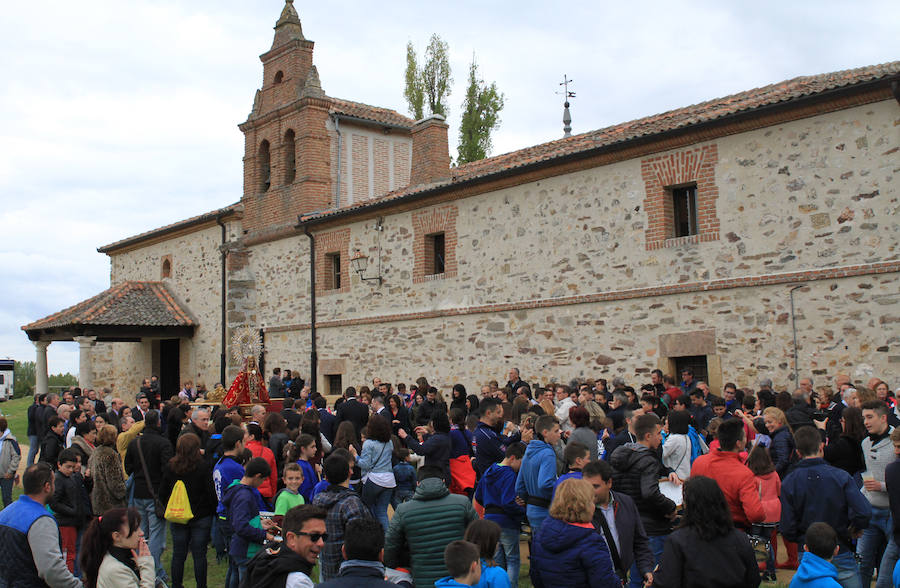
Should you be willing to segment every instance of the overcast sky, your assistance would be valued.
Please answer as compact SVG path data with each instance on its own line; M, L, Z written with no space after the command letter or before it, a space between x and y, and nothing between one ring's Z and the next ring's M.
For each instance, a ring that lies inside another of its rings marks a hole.
M36 353L19 327L92 296L109 287L109 259L95 251L101 245L238 201L241 197L243 138L236 125L246 119L263 71L258 55L269 49L283 0L84 0L72 2L8 2L0 26L0 250L3 302L0 306L0 356L33 361ZM455 83L450 97L451 153L455 154L458 120L469 63L475 53L483 78L496 81L507 102L494 140L494 155L561 137L562 97L556 94L564 74L574 79L573 132L583 132L787 79L900 59L900 4L894 0L863 2L830 1L680 2L395 1L384 3L344 0L337 11L334 3L296 1L305 36L316 42L314 57L326 94L407 112L402 92L406 42L411 39L421 53L433 32L449 43ZM54 343L49 347L50 373L78 371L78 352L75 343Z

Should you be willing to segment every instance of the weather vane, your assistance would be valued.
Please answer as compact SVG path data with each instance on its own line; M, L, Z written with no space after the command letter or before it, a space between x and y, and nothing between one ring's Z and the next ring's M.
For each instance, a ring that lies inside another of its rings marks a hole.
M574 80L568 78L566 74L564 74L564 80L558 84L564 87L564 92L562 93L565 97L563 121L564 125L564 137L571 137L571 115L569 109L570 105L569 98L574 98L576 94L568 89L569 84L573 84ZM557 94L561 94L558 91Z

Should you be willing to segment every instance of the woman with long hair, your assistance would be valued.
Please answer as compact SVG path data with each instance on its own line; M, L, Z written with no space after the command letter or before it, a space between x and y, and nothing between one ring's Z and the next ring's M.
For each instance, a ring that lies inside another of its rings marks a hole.
M344 421L339 424L334 438L333 449L344 449L352 452L361 453L361 448L356 439L356 432L353 424L349 421Z
M90 523L83 536L80 560L80 566L84 588L154 588L156 578L153 559L140 527L141 517L135 508L121 508L108 511Z
M737 586L755 587L760 585L759 567L747 535L734 527L731 513L724 496L716 481L704 476L692 476L683 485L684 516L681 524L666 540L662 556L653 578L653 587L704 588L713 588Z
M621 582L614 571L610 553L603 536L594 529L592 521L595 510L593 487L586 480L571 478L563 481L556 489L549 511L549 515L541 524L532 542L530 577L535 588L565 586L570 587L621 588Z
M317 450L316 455L310 461L314 466L320 464L325 454L333 448L324 446L327 440L323 441L324 437L321 433L321 418L317 410L313 409L304 412L301 418L300 427L300 433L308 434L315 439Z
M284 466L284 449L289 440L286 421L280 413L274 412L270 412L266 416L263 422L263 433L265 442L274 455L277 467L279 478L282 475Z
M363 444L362 451L356 459L356 464L360 469L363 481L363 485L361 498L372 514L381 523L382 527L386 532L389 521L387 512L396 484L392 467L393 444L391 438L391 427L385 418L380 415L376 414L370 417L366 428L367 432L367 437ZM350 452L356 456L355 449Z
M866 469L861 443L867 434L860 409L853 407L845 407L840 416L841 433L839 437L825 446L824 453L824 459L833 466L842 469L852 476L861 487L861 478L860 473Z
M411 431L408 411L402 399L399 395L392 395L387 398L387 407L391 417L392 433L396 434L399 429L403 427L407 432Z
M451 397L450 410L457 408L461 409L465 413L467 413L466 404L467 395L465 387L461 384L458 383L453 385L451 392Z
M91 494L92 509L94 513L102 513L112 509L125 507L127 494L124 469L116 445L118 435L116 429L113 425L105 425L97 431L96 446L87 463L93 482L93 488Z
M218 504L213 481L212 470L201 454L201 443L199 437L192 433L185 433L178 438L175 454L165 466L160 486L159 497L163 504L167 504L178 480L184 483L193 518L185 524L171 522L171 529L173 544L171 567L172 588L183 588L184 566L189 548L193 558L194 574L197 588L207 588L207 545L210 539L212 520Z

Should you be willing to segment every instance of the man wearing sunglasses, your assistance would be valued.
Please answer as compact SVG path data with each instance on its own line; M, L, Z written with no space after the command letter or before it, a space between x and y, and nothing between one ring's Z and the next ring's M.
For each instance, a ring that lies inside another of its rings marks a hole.
M248 564L248 587L253 588L313 588L314 584L309 576L327 539L325 523L326 510L310 505L301 505L291 509L286 513L282 525L283 543L278 551L262 550Z

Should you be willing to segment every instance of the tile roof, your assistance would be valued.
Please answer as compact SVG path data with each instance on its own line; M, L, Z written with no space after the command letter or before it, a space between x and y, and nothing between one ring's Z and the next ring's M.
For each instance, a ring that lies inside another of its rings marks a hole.
M139 242L151 237L214 220L219 216L242 211L244 207L239 201L226 207L208 212L157 228L99 247L97 251L101 253L108 253L116 249Z
M357 102L335 98L332 98L333 104L331 111L333 113L371 121L373 122L406 128L411 128L416 121L398 113L394 110L369 105Z
M147 281L128 281L112 287L97 295L42 319L21 327L25 331L41 329L67 327L75 325L110 326L173 327L195 326L196 322L187 309L178 302L164 283Z
M804 76L635 120L617 125L545 143L452 168L449 178L433 183L408 186L387 194L381 198L314 215L303 217L302 221L322 219L394 200L412 196L421 192L487 176L626 142L721 119L734 115L850 86L900 76L900 60L888 63L812 76Z

